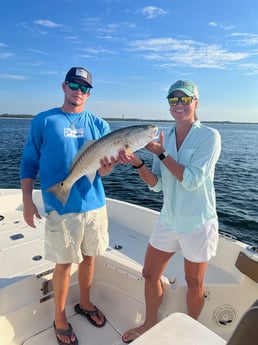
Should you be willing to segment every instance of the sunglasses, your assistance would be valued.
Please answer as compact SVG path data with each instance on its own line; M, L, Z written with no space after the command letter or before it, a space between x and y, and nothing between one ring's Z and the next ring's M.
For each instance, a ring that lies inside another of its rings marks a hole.
M86 94L90 92L90 87L88 87L84 85L79 84L74 82L66 82L66 83L69 87L72 90L77 91L79 88L83 94Z
M188 96L184 96L180 97L174 97L168 98L168 101L170 106L176 106L179 102L179 101L184 105L190 105L195 98L196 100L196 97Z

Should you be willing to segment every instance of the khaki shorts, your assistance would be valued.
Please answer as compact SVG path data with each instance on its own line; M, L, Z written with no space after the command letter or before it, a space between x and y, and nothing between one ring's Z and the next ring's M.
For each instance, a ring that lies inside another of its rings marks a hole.
M60 215L55 211L50 212L46 218L45 233L45 258L50 261L61 264L68 263L80 263L83 259L82 255L89 256L94 256L103 254L108 246L109 241L107 213L106 206L102 208L84 213L71 213L63 215Z
M216 255L217 246L219 237L218 228L218 223L217 219L211 219L205 223L202 229L192 232L188 234L176 234L173 229L167 228L158 222L156 228L150 238L149 242L151 246L159 250L166 252L173 253L181 250L184 257L185 258L190 261L200 263L209 261L211 257Z

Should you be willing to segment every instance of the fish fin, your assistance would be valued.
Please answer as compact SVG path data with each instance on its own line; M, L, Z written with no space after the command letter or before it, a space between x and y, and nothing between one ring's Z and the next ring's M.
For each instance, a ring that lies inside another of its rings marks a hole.
M52 186L45 191L52 193L50 194L52 194L60 201L63 206L65 205L68 199L70 192L71 188L67 187L64 183L64 181L62 181Z
M96 174L95 170L94 172L90 173L85 175L91 184L92 184L95 178Z
M91 146L96 140L89 140L85 142L76 154L73 160L70 170L71 171L77 161L79 156Z

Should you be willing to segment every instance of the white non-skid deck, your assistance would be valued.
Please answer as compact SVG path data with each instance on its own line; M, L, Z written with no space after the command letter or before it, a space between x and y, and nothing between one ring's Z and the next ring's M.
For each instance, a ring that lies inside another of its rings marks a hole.
M101 345L105 344L114 345L120 345L124 344L119 333L107 322L104 327L100 328L95 327L90 324L85 318L79 315L75 315L70 317L68 321L70 322L79 341L79 345ZM54 329L51 325L51 327L45 330L40 333L33 336L26 340L23 345L57 345L57 341L55 335Z
M97 258L94 281L92 289L92 300L104 313L108 321L104 328L97 328L91 325L84 317L75 314L73 307L78 302L79 292L77 281L77 266L73 264L67 307L67 316L74 329L81 345L96 345L100 344L115 345L123 344L121 334L128 329L139 325L143 322L145 310L144 295L144 281L141 274L148 239L157 219L158 213L116 201L108 200L110 246L104 255ZM21 199L17 198L17 192L13 191L1 205L0 214L5 217L0 223L0 333L6 335L3 345L56 345L56 341L53 326L54 314L53 294L51 286L53 264L44 259L44 219L39 223L37 229L28 228L23 220ZM206 299L203 311L199 320L210 329L227 339L232 332L242 314L257 297L257 284L253 282L243 274L234 265L240 250L246 251L245 247L231 240L221 237L218 254L209 264L205 280ZM186 312L186 284L184 278L183 257L177 253L172 259L163 276L164 290L164 302L160 308L159 317L162 320L172 313L179 312ZM226 326L220 325L215 318L225 321ZM227 317L233 316L232 322L227 323ZM36 199L40 202L40 198L37 193Z

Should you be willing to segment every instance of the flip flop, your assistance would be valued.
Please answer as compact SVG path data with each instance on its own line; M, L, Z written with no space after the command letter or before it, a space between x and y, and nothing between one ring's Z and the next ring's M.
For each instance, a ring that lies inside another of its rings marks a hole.
M122 338L123 342L128 344L132 342L140 336L141 334L137 332L132 329L130 330L129 330L123 334ZM131 339L125 340L124 338L126 334L128 336L126 337L134 336L133 339Z
M57 329L55 325L55 322L53 322L54 330L55 330L56 338L59 344L60 345L78 345L78 340L76 336L70 323L68 324L69 326L70 327L66 330ZM58 338L58 335L65 336L69 338L70 340L70 344L68 344L64 342ZM75 339L76 340L72 342L71 338L74 333Z
M92 319L92 316L97 316L99 319L99 309L94 305L95 310L93 311L86 310L81 308L80 305L81 304L76 304L74 308L75 312L86 317L91 324L96 327L100 327L99 328L104 326L106 322L106 319L104 315L104 320L101 324L95 323L97 322Z

